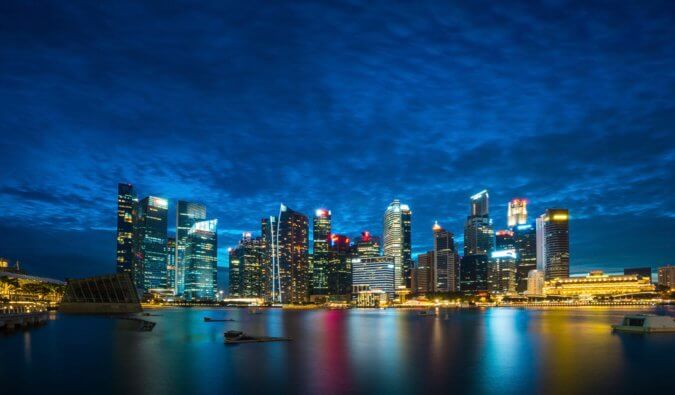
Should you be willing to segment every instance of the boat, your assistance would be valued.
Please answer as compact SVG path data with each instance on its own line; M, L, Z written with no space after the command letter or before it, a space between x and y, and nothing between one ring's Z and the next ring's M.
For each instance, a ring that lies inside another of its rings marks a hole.
M266 337L252 336L248 335L241 331L231 330L224 333L225 340L225 344L232 344L249 343L264 342L287 341L293 340L289 337Z
M632 315L626 315L623 319L621 324L617 325L612 325L612 329L615 331L637 333L675 333L675 318L667 316L661 316L653 314L636 314Z
M258 308L249 308L248 312L250 313L248 314L253 314L255 315L260 314L263 312Z
M428 310L425 310L418 312L418 315L421 316L437 316L437 312L436 311Z
M236 320L232 319L216 319L209 317L204 317L204 322L233 322Z

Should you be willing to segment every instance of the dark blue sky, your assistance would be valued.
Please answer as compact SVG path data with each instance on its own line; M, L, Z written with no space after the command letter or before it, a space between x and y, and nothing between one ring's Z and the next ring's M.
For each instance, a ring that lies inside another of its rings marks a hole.
M225 250L246 230L258 231L260 218L276 213L280 201L309 215L320 205L333 210L335 230L353 236L365 228L380 234L383 210L394 197L412 205L414 253L431 248L431 226L436 218L460 240L470 194L489 188L496 227L505 227L506 202L513 197L528 197L532 219L549 206L570 208L572 271L672 264L675 217L675 99L675 2L637 2L547 1L542 4L495 2L390 2L324 4L315 2L158 2L150 7L132 2L32 2L16 0L0 3L0 255L21 260L30 272L59 278L114 271L116 187L118 181L133 182L142 193L205 202L210 216L220 219L220 265L227 265Z

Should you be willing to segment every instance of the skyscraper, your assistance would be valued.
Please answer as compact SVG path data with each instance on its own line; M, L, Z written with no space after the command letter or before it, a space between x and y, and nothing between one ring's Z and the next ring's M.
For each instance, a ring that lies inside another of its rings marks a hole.
M383 291L392 299L395 295L396 288L395 281L395 266L393 257L384 256L363 258L353 258L351 262L352 266L353 288L355 294L359 290L371 290L369 291L379 290Z
M461 259L460 268L460 290L465 293L474 293L488 290L488 256L483 254L476 255L466 255Z
M523 292L527 290L528 282L529 271L537 269L537 255L536 251L537 245L536 234L536 230L534 226L529 223L524 225L518 225L513 228L513 235L517 257L517 292Z
M367 231L363 231L354 244L356 249L355 254L360 258L381 256L380 245L381 245L379 237L373 235Z
M657 280L659 286L666 290L675 290L675 266L669 265L665 265L667 266L659 267L658 270Z
M544 274L545 270L545 243L544 222L543 216L537 217L535 222L536 228L536 269Z
M273 268L273 298L274 302L297 304L309 302L309 295L311 276L309 264L308 243L308 220L306 216L292 210L281 203L278 218L271 218L269 222L277 228L273 230L272 246Z
M217 287L217 219L203 220L195 222L188 231L187 238L187 246L184 257L186 265L185 276L185 285L184 295L187 300L214 300Z
M510 249L496 250L491 253L488 269L488 287L491 292L506 294L512 294L516 292L517 285L516 276L516 264L517 254L515 248Z
M153 289L166 289L167 285L167 236L168 222L167 218L168 210L168 200L159 197L149 196L142 200L139 207L138 220L139 254L136 255L140 263L138 266L142 274L136 276L137 281L136 286L146 291Z
M345 295L351 293L351 270L352 246L348 237L343 235L335 234L330 235L330 261L327 268L328 290L328 294L335 295Z
M183 201L178 201L176 208L176 272L175 291L176 295L182 295L185 289L185 274L186 268L185 251L187 247L188 233L193 224L197 221L206 220L206 210L205 206L201 204Z
M459 288L459 268L458 263L455 258L455 251L453 234L443 228L436 222L432 229L434 234L433 271L432 292L456 292Z
M175 251L176 247L176 241L175 237L168 237L167 240L167 289L172 290L175 296L176 269L175 263L176 253Z
M133 278L135 273L134 269L134 265L136 221L138 202L133 186L131 184L121 183L118 186L118 195L117 199L118 203L117 218L117 249L116 253L117 273L128 273Z
M489 216L489 195L487 190L484 190L472 196L471 197L471 212L466 221L464 232L464 255L487 255L494 249L494 231L492 225L492 221Z
M386 209L384 217L383 231L384 255L394 258L394 269L397 286L404 286L410 289L410 268L412 267L411 246L411 212L409 206L405 204L401 204L399 200L395 199Z
M331 222L331 211L326 209L317 209L313 221L313 262L312 291L314 295L325 295L329 293L328 286L328 272L331 253L330 252Z
M515 198L509 202L508 206L507 219L507 227L512 228L518 225L522 225L527 223L527 200L523 199Z
M435 254L433 250L426 253L418 254L417 259L417 266L410 271L412 272L411 279L412 286L411 288L412 292L418 294L423 294L435 292L433 284L437 276L434 272L434 258Z
M542 217L543 223L545 279L550 280L556 278L569 278L569 272L570 257L569 246L569 214L567 209L547 209L545 213Z
M230 295L241 297L264 297L266 292L266 279L265 270L263 262L263 245L262 238L253 238L250 232L245 232L238 244L235 248L229 250L230 268Z

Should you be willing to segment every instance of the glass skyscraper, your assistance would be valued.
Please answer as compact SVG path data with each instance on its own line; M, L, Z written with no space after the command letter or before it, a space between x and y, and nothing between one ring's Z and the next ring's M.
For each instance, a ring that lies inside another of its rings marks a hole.
M492 225L492 221L489 216L489 197L487 189L471 196L471 212L466 221L464 232L464 255L488 255L494 248L494 231Z
M186 267L185 252L187 248L188 240L188 233L195 222L206 219L206 210L205 206L201 204L183 201L178 201L176 208L176 255L175 259L176 265L175 295L182 295L185 289L185 275Z
M355 242L355 252L356 256L361 258L368 257L373 257L380 256L381 254L380 246L381 244L379 237L373 235L367 231L363 231L360 236Z
M460 275L461 279L460 284L460 291L467 293L474 293L488 290L488 256L484 254L479 254L477 255L466 255L461 259L460 270Z
M217 219L205 220L195 222L188 231L187 240L187 246L184 259L186 263L185 280L185 288L184 295L186 300L214 300L217 287Z
M139 251L137 258L141 264L138 267L143 275L136 275L136 286L146 291L154 289L166 289L167 285L167 235L168 223L167 219L168 209L168 200L158 197L150 196L143 199L140 203L138 217L138 225ZM142 278L142 282L138 281Z
M237 247L229 250L230 284L230 295L241 297L265 297L266 289L266 277L264 263L263 243L262 238L253 238L250 232L245 232Z
M545 213L542 217L543 223L545 279L550 280L556 278L569 278L569 272L570 257L569 248L569 213L567 209L547 209Z
M351 270L352 246L349 238L343 235L332 234L330 238L330 261L327 272L328 286L328 294L333 295L345 295L351 293Z
M176 257L176 241L175 237L168 237L167 242L167 288L171 290L175 293L176 271L175 259Z
M272 262L273 274L272 289L273 301L280 303L300 304L308 302L312 274L310 269L308 247L309 243L308 217L281 204L278 218L270 217L270 224L272 229Z
M317 209L313 221L313 262L312 291L314 295L325 295L329 293L328 284L328 278L329 264L331 260L330 244L331 232L331 211L326 209Z
M410 268L413 267L411 253L411 211L408 205L399 203L401 202L396 198L387 208L384 215L383 232L384 254L386 256L392 257L394 261L395 276L397 286L411 287Z
M132 184L120 183L118 186L118 194L117 199L118 203L117 218L117 240L116 261L118 273L127 273L133 280L134 274L134 262L135 244L136 220L138 204L138 200Z
M529 271L537 269L537 255L536 250L537 246L536 235L536 228L530 224L518 225L513 228L513 235L517 257L517 292L523 292L527 291Z
M459 288L459 268L455 258L455 251L453 234L443 228L436 222L433 227L434 239L433 264L433 273L432 292L456 292Z
M528 203L526 199L515 198L508 203L507 221L507 225L510 229L518 225L523 225L527 223L527 203Z

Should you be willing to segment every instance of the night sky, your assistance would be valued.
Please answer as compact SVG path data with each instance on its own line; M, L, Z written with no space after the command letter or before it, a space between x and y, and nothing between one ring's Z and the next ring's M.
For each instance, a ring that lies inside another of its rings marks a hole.
M659 266L673 262L673 228L675 224L675 2L580 2L546 1L543 5L509 4L500 1L456 3L419 1L325 4L314 2L158 2L150 7L132 2L37 2L18 0L0 2L0 255L19 260L30 273L60 278L114 272L117 182L132 182L141 194L205 202L209 217L219 218L220 266L227 266L226 247L234 245L243 231L259 231L260 218L277 213L280 201L310 216L318 206L332 209L335 231L353 236L366 228L379 235L386 206L395 197L412 206L414 255L431 248L433 220L455 233L460 244L471 195L487 187L496 230L506 226L506 203L513 197L529 198L531 221L549 207L570 208L572 273L598 268L616 272L627 266Z

